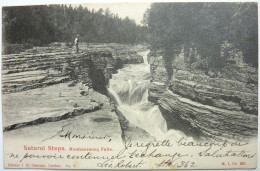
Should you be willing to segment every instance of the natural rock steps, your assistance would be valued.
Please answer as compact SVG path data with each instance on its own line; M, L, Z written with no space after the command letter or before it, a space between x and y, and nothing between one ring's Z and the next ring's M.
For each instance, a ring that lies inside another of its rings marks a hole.
M80 83L72 87L70 83L65 83L49 86L42 88L33 89L9 94L5 94L2 96L3 102L3 126L8 130L24 126L41 123L60 120L61 119L65 119L71 116L82 114L85 112L91 112L92 110L99 109L101 104L104 103L97 100L102 99L107 100L103 96L96 92L89 90L89 88Z
M4 93L11 93L24 91L37 88L40 88L52 85L63 83L68 81L71 79L67 76L63 76L65 77L52 77L50 78L46 77L42 79L38 80L36 80L30 81L28 84L28 81L20 82L22 81L17 82L13 81L11 82L7 82L2 86L3 92Z
M72 54L69 52L61 52L59 53L53 53L26 55L27 54L11 55L4 55L3 64L2 78L3 86L2 88L4 93L18 92L35 88L38 88L69 81L70 80L69 76L64 75L61 71L64 64L69 58L72 62L77 61L84 57L84 54ZM34 77L31 76L34 72Z
M176 82L170 86L171 89L174 93L203 104L210 105L221 108L230 110L241 111L241 110L247 112L247 113L257 115L257 94L248 92L239 91L235 89L231 90L219 88L217 88L210 86L206 85L206 86L198 84L193 84L196 82L189 82L181 81L176 79L172 81ZM252 104L250 105L245 105L247 104Z
M109 103L108 99L104 96L100 96L100 101L103 105L99 110L93 111L89 113L84 113L81 115L73 116L70 118L53 122L46 122L42 124L28 126L10 131L3 132L4 140L6 144L10 147L17 147L17 141L24 142L20 145L23 150L23 146L27 144L29 145L46 143L47 145L51 145L55 146L55 142L57 142L56 146L60 146L61 142L67 143L67 147L73 147L74 141L81 145L86 147L86 144L92 144L88 146L93 147L93 144L96 144L96 139L92 139L93 136L98 137L107 137L99 140L99 143L105 143L101 145L105 147L109 141L109 146L112 143L118 143L122 142L121 135L121 130L119 122L116 113L112 112L113 108ZM71 133L70 139L60 135L65 135L69 132ZM86 138L71 138L75 135ZM84 98L88 99L91 98L87 96ZM11 144L15 141L16 143ZM101 146L100 144L97 145Z
M72 49L64 49L59 47L47 48L40 48L35 51L34 49L18 54L3 55L2 83L3 99L3 126L5 131L8 131L34 125L51 122L55 122L73 117L98 110L100 110L103 103L109 99L102 95L90 90L92 87L96 90L102 93L106 88L108 81L111 77L111 74L127 63L138 63L142 62L142 58L134 48L130 48L124 45L114 44L109 47L106 45L97 45L87 49L83 52L77 53L72 53ZM61 68L66 64L69 59L78 78L72 82L65 83L73 79L68 75L64 75ZM111 52L119 54L120 56L113 57ZM100 103L98 99L103 99ZM117 49L121 50L117 53Z
M51 67L56 68L60 68L61 64L64 64L67 60L71 60L71 62L77 62L84 57L84 54L77 54L72 55L71 53L67 53L66 56L59 56L59 54L52 56L54 55L50 55L46 54L44 57L44 59L40 60L39 61L38 56L35 56L31 59L26 56L24 56L24 60L16 61L9 61L5 63L3 63L3 68L4 70L8 70L7 73L13 73L29 71L33 71L39 69L47 69Z
M244 140L257 135L257 116L250 114L245 113L241 111L235 111L227 110L195 102L181 96L175 94L170 91L171 90L167 90L157 98L164 115L166 115L166 118L168 129L178 129L183 130L183 127L189 127L189 131L185 130L188 135L194 136L197 138L201 138L206 137L212 139L216 139L220 140L225 138L232 139ZM181 120L186 121L189 126L185 125L186 124L180 125L177 123ZM151 93L151 97L155 95Z
M5 127L3 131L10 131L15 129L22 128L28 126L36 125L41 124L48 122L56 122L61 120L65 120L66 119L71 118L84 114L92 112L94 112L101 109L102 105L102 103L97 106L92 107L94 108L88 109L74 109L73 112L69 112L64 114L60 116L52 117L42 117L32 121L15 124Z
M79 53L74 53L73 48L59 47L38 47L19 54L15 54L3 55L2 64L2 83L3 81L2 93L9 93L16 92L43 87L50 85L57 84L71 80L70 76L62 74L62 67L70 60L75 67L75 71L78 79L86 84L90 87L96 87L101 83L93 81L95 85L93 86L90 76L92 71L92 78L97 78L105 81L103 87L100 89L104 89L109 79L114 72L125 64L130 63L139 63L143 62L141 56L137 55L137 52L134 46L133 47L125 45L115 44L97 44L93 45L84 43L81 43L81 49L84 49ZM36 77L31 76L33 72L37 73L41 72L42 73L34 76Z
M189 68L179 63L181 55L173 61L174 66L173 75L169 80L162 57L156 53L149 56L149 60L151 68L151 82L149 90L149 100L159 105L161 111L167 122L168 129L178 129L195 138L202 139L207 138L219 140L223 138L241 140L247 140L257 135L258 106L257 83L253 81L257 76L257 71L253 68L246 65L236 66L228 65L222 68L223 71L212 77L198 70Z

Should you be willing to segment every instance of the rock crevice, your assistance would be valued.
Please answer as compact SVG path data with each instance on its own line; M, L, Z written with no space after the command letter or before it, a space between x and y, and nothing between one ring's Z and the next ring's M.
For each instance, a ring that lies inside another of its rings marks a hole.
M82 43L80 48L85 50L75 54L71 48L63 47L38 47L19 54L15 54L3 55L2 83L3 101L3 123L4 131L8 131L29 126L41 124L49 122L56 122L102 109L103 104L108 102L108 97L102 96L106 94L106 87L113 73L125 64L130 63L138 63L143 62L142 57L138 55L135 47L117 44L86 44ZM70 68L70 74L63 71L64 65Z
M80 48L85 50L75 54L71 48L62 47L39 47L25 51L19 54L15 54L3 55L2 62L2 91L4 94L18 92L47 86L67 82L76 79L80 82L82 82L102 93L105 93L105 87L111 77L111 74L114 73L125 64L134 63L139 63L143 62L142 57L138 54L135 46L129 46L118 44L93 44L93 45L82 43ZM75 72L76 78L72 78L67 74L62 71L64 66L68 64L68 61L72 64L68 65L73 68L73 72Z

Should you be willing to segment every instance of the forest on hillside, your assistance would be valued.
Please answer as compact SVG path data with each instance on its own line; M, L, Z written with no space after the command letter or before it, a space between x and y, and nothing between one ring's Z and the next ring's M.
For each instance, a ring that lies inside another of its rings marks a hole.
M184 51L185 61L191 65L197 62L196 55L200 56L202 68L206 70L210 68L221 68L226 65L229 58L241 52L245 63L258 67L258 46L257 3L153 3L144 15L143 22L144 26L137 25L133 19L126 18L122 19L116 14L111 13L109 9L101 9L94 11L80 5L76 7L69 5L50 5L28 6L3 7L3 23L2 27L4 47L4 53L12 53L19 44L25 49L34 46L41 46L53 42L68 42L72 43L76 35L80 35L80 41L94 43L124 43L129 44L149 42L151 50L158 50L162 52L165 61L169 76L172 74L172 59L181 52Z
M80 35L80 40L84 42L99 43L140 43L146 41L145 32L146 32L145 28L136 24L134 20L127 17L123 19L116 14L111 13L110 9L100 9L97 11L91 10L80 5L76 7L72 7L72 5L40 5L38 6L26 6L4 7L3 10L3 41L5 45L12 44L23 44L23 46L28 46L35 45L39 46L47 44L51 42L73 42L76 35Z
M252 66L257 67L258 63L258 28L257 7L257 3L153 3L150 9L147 10L144 16L144 23L148 26L149 40L152 50L162 51L169 77L171 77L173 68L171 60L184 51L184 60L191 65L199 61L196 56L200 55L201 66L199 66L205 70L212 68L215 70L223 68L228 62L229 58L235 58L239 51L242 53L243 61Z

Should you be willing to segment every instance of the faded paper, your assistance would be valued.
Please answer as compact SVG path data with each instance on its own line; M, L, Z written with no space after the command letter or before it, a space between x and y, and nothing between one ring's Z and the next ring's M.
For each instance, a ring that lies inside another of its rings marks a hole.
M154 4L146 2L140 3L116 3L30 6L16 7L3 7L2 80L2 116L4 151L4 168L62 169L241 169L257 167L258 96L257 91L258 86L257 75L258 66L254 63L257 59L257 37L251 37L257 29L257 3L160 3Z

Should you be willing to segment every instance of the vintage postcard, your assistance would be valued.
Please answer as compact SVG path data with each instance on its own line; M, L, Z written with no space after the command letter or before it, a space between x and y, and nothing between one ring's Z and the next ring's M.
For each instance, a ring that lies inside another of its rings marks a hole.
M247 169L257 168L258 102L258 2L143 2L132 2L32 5L2 6L2 122L4 149L3 155L4 168L53 169Z

